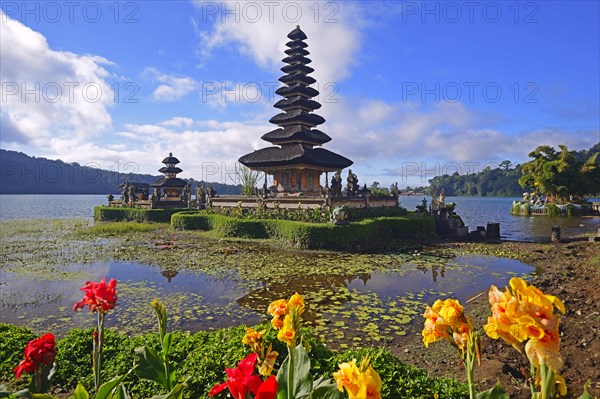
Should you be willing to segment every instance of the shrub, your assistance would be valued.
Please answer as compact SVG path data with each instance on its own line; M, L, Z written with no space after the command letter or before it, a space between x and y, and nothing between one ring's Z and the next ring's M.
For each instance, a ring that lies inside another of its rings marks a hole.
M511 214L514 215L521 215L521 203L519 202L514 202L511 209Z
M401 217L382 217L371 219L367 219L345 225L335 225L327 223L316 223L298 222L286 220L269 220L265 219L249 220L202 212L183 212L172 215L172 224L173 228L184 229L213 230L222 236L231 237L260 238L276 238L301 248L343 250L350 251L384 249L397 244L401 239L429 238L435 235L435 223L432 217L420 217L412 214Z
M15 382L14 372L13 369L23 358L24 349L29 341L38 337L32 331L26 328L14 326L9 324L0 323L0 381L5 382L10 380ZM26 384L23 380L18 386L24 388Z
M357 221L369 218L386 217L394 217L405 216L409 212L404 208L399 206L397 207L383 207L361 208L348 208L346 212L349 221Z
M403 364L390 352L384 349L365 349L340 353L330 350L308 330L301 331L310 349L312 376L323 375L331 376L341 362L369 355L383 382L382 397L386 399L405 398L432 398L436 392L442 398L455 398L466 397L466 388L463 384L444 378L429 378L426 371ZM224 380L224 367L234 367L249 351L241 342L245 333L244 325L210 332L200 332L193 334L175 331L171 359L176 366L177 379L191 375L183 398L205 399L212 386ZM87 388L93 387L91 362L92 330L74 329L64 339L57 340L57 374L53 377L54 386L70 391L75 388L78 380ZM153 333L135 337L130 337L108 329L105 336L103 380L125 372L133 365L134 348L147 345L155 349L159 349L158 334ZM24 345L36 336L28 329L7 324L0 323L0 380L14 387L18 386L12 369L22 359ZM140 381L133 372L126 381L132 397L151 397L157 392L157 384L144 381ZM275 339L276 330L269 328L266 339L274 344L274 349L281 354L285 353L284 344ZM276 367L278 368L284 356L280 354ZM24 386L28 378L23 378L19 386Z
M183 211L187 211L187 209L176 208L170 209L152 209L144 208L116 207L98 206L94 208L94 220L99 221L124 221L147 222L169 223L172 215L175 213Z
M545 205L547 215L551 217L556 217L561 215L561 211L559 207L555 204L553 203L549 203Z
M582 213L575 205L571 204L567 204L566 207L566 212L568 217L576 216Z

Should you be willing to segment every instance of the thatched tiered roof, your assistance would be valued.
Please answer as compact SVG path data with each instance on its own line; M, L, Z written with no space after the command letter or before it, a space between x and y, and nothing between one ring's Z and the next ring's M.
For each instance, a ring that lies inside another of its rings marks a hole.
M352 161L342 156L322 148L312 148L331 141L330 137L321 131L313 128L324 123L326 119L312 112L322 107L319 103L310 99L319 95L317 90L308 86L316 82L314 78L307 75L315 70L307 65L312 61L306 57L310 53L306 50L307 44L303 41L308 38L298 26L287 37L291 40L286 44L288 48L285 52L288 56L281 61L289 64L280 69L286 74L278 80L286 85L278 89L275 93L284 97L273 106L283 111L271 118L270 122L280 127L263 135L262 139L271 143L276 146L260 149L239 158L239 162L250 168L258 170L268 170L273 168L289 166L301 166L326 171L341 170L351 165Z

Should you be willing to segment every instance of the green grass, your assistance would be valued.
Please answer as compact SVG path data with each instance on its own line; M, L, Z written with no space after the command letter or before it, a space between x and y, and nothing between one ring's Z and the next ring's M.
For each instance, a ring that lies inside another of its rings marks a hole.
M102 234L100 235L120 235L129 233L153 231L162 228L168 228L169 224L159 223L149 223L127 222L113 222L99 223L97 222L92 226L77 230L76 234L81 236Z

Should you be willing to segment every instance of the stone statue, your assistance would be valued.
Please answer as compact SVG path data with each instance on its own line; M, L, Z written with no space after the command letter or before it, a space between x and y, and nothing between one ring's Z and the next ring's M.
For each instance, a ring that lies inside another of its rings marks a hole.
M130 184L129 189L129 200L130 204L132 204L137 200L136 196L136 192L135 187L133 184Z
M433 192L431 204L431 208L433 211L437 211L439 208L439 204L437 194L435 190Z
M126 182L123 188L121 195L121 201L123 205L125 205L129 204L129 182Z
M189 209L191 205L191 187L189 181L184 188L183 193L183 200L186 205L188 208Z
M444 206L445 208L445 193L443 187L440 192L439 201L439 206L443 208Z
M352 172L351 168L348 173L347 180L347 188L346 186L348 196L356 196L358 193L359 188L358 184L358 180L356 174L352 173Z
M160 190L161 189L157 187L154 189L154 193L155 199L156 201L160 201L161 195Z
M358 194L361 196L368 196L370 194L371 190L364 184L363 188L359 189L357 193Z
M213 189L212 185L209 185L208 188L207 193L209 197L210 198L215 197L217 192Z
M113 197L112 193L108 193L110 194L107 196L109 207L111 203L114 199L114 195Z
M347 223L347 206L339 206L335 207L331 215L331 221L335 224L342 224Z
M203 209L205 205L205 191L203 187L198 183L196 185L195 198L196 196L196 203L197 209Z
M331 195L334 197L343 195L342 194L342 184L341 171L337 171L333 177L332 176L331 185Z
M400 191L398 187L398 183L396 181L395 183L391 185L390 190L391 195L397 197L400 195Z

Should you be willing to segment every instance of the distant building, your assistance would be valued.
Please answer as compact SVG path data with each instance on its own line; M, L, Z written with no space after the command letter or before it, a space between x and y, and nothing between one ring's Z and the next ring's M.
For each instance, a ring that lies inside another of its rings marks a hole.
M162 162L165 166L158 170L163 173L164 177L149 185L155 189L155 195L157 200L166 201L179 201L184 202L184 190L187 185L187 182L177 177L177 174L182 172L182 168L175 166L181 162L177 158L173 157L172 153L169 153L169 156L165 158Z

